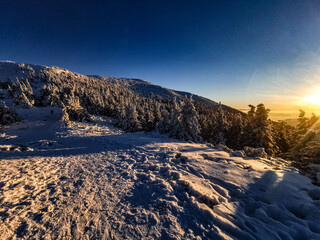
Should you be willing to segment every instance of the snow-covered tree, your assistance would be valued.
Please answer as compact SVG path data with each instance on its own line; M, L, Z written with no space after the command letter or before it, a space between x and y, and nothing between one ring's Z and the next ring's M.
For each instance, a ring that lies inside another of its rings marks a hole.
M152 131L155 127L155 121L154 112L153 114L152 109L150 109L148 105L146 105L143 110L143 124L142 128L146 131Z
M170 114L164 109L162 113L163 118L158 122L157 126L157 130L161 133L165 133L169 135L170 137L179 138L179 135L182 130L180 122L181 112L180 104L178 103L177 99L174 99L173 103Z
M157 123L156 128L160 133L169 133L170 131L171 120L171 116L170 116L171 114L165 109L163 109L162 112L162 119Z
M136 107L136 105L132 104L131 104L127 106L126 107L125 111L126 115L126 121L124 126L124 130L128 131L129 132L133 132L140 131L142 130L141 126L141 122L138 119L138 115Z
M191 95L189 100L186 96L184 103L181 110L181 114L180 121L182 131L180 132L181 136L180 138L187 140L197 141L197 142L202 140L200 136L200 125L198 121L199 116L192 102L192 97Z
M28 80L28 79L21 81L17 78L15 83L13 84L12 85L10 89L11 95L13 95L14 101L15 104L20 105L24 107L31 107L35 104L35 100L34 97L33 90Z
M13 109L9 108L6 106L5 105L1 105L0 108L0 128L1 130L1 126L9 124L20 121L20 117L18 115Z
M246 146L257 147L261 147L265 148L266 152L270 154L276 154L279 150L277 146L276 142L272 133L272 122L269 118L269 114L270 110L268 109L262 103L255 106L249 105L250 109L248 113L248 123L244 130L243 139L243 145Z
M76 97L72 94L68 100L64 108L62 109L68 114L68 118L66 115L65 118L65 119L69 118L71 120L83 122L81 121L91 121L90 115L89 114L86 109L81 106L78 97Z
M61 121L67 123L70 121L69 115L66 107L65 106L62 110Z
M200 132L200 126L198 120L198 114L192 102L192 98L188 99L186 98L184 102L180 104L175 98L174 100L172 109L169 115L165 109L162 114L164 118L158 123L157 127L158 131L162 133L166 133L170 136L182 140L201 141Z
M216 144L220 144L224 145L226 144L226 140L225 136L226 130L228 124L224 114L224 111L222 107L221 103L219 103L219 107L217 113L215 131L215 142Z

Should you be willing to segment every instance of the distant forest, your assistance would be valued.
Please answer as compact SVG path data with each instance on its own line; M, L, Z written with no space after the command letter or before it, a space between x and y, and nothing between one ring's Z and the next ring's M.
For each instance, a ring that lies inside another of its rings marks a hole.
M320 130L319 117L314 114L306 118L306 113L301 109L297 126L293 127L282 121L273 121L269 119L269 110L262 104L255 106L249 105L250 109L248 113L244 113L226 106L220 105L216 107L195 101L191 97L163 98L151 94L147 97L140 96L129 89L116 83L116 81L108 81L73 73L68 71L58 74L50 68L41 70L39 74L35 74L33 69L27 65L20 65L28 74L29 78L17 80L13 82L2 82L0 86L2 90L0 98L13 98L15 104L24 107L58 106L63 109L61 118L63 122L76 121L90 121L90 114L96 114L113 117L117 120L117 126L128 132L144 131L148 132L156 130L177 139L196 142L205 142L217 147L225 149L242 150L248 155L248 149L262 148L270 156L280 156L287 159L293 160L301 165L314 162L320 163ZM2 117L1 124L5 124L18 120L18 116L8 109L1 107L0 112Z

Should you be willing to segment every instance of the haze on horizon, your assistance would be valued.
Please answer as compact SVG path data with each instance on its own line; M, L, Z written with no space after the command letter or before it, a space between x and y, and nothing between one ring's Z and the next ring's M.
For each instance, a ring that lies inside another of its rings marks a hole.
M134 1L3 1L0 10L0 59L62 67L79 73L109 76L140 78L165 87L194 93L240 109L246 109L248 104L257 104L261 102L271 109L278 119L292 118L298 114L298 109L302 107L308 111L318 112L320 108L318 104L307 103L305 100L320 93L320 72L319 68L320 58L320 2L291 0L270 1Z

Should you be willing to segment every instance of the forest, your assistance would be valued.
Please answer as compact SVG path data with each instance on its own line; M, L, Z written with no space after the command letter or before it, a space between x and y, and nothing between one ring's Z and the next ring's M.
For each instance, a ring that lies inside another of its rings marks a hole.
M306 112L301 109L298 118L298 123L295 127L288 124L284 121L272 121L269 117L270 110L262 103L256 106L249 105L250 110L245 113L221 104L215 107L196 101L189 97L162 98L151 94L147 97L140 96L129 89L118 84L116 80L107 81L67 71L57 74L54 68L46 68L37 73L28 65L20 65L23 70L28 73L28 78L1 83L2 93L2 98L6 97L13 98L14 104L24 107L58 106L62 108L61 120L67 123L71 121L90 121L90 114L98 114L113 117L117 122L117 126L128 132L144 131L148 132L156 130L176 139L195 142L204 142L227 151L234 150L242 150L243 155L250 156L256 154L268 156L279 156L293 161L303 167L309 163L320 163L320 131L319 116L312 114L308 118ZM5 107L1 107L2 124L18 121L19 117L11 110Z

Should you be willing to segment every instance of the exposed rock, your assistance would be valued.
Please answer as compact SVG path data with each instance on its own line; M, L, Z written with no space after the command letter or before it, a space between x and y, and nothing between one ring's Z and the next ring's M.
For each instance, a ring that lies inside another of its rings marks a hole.
M266 153L264 148L255 148L254 151L254 156L256 157L267 158L267 153Z
M244 148L244 152L247 156L252 157L258 157L265 158L267 157L267 153L266 153L264 148L255 148L247 146L245 147Z
M253 157L254 155L254 148L253 147L245 146L243 149L246 155L250 157Z
M246 155L244 151L242 150L238 151L234 151L230 153L230 156L236 157L240 157L244 158Z
M226 146L222 144L218 144L217 147L218 150L223 151L230 153L231 151L231 149Z

